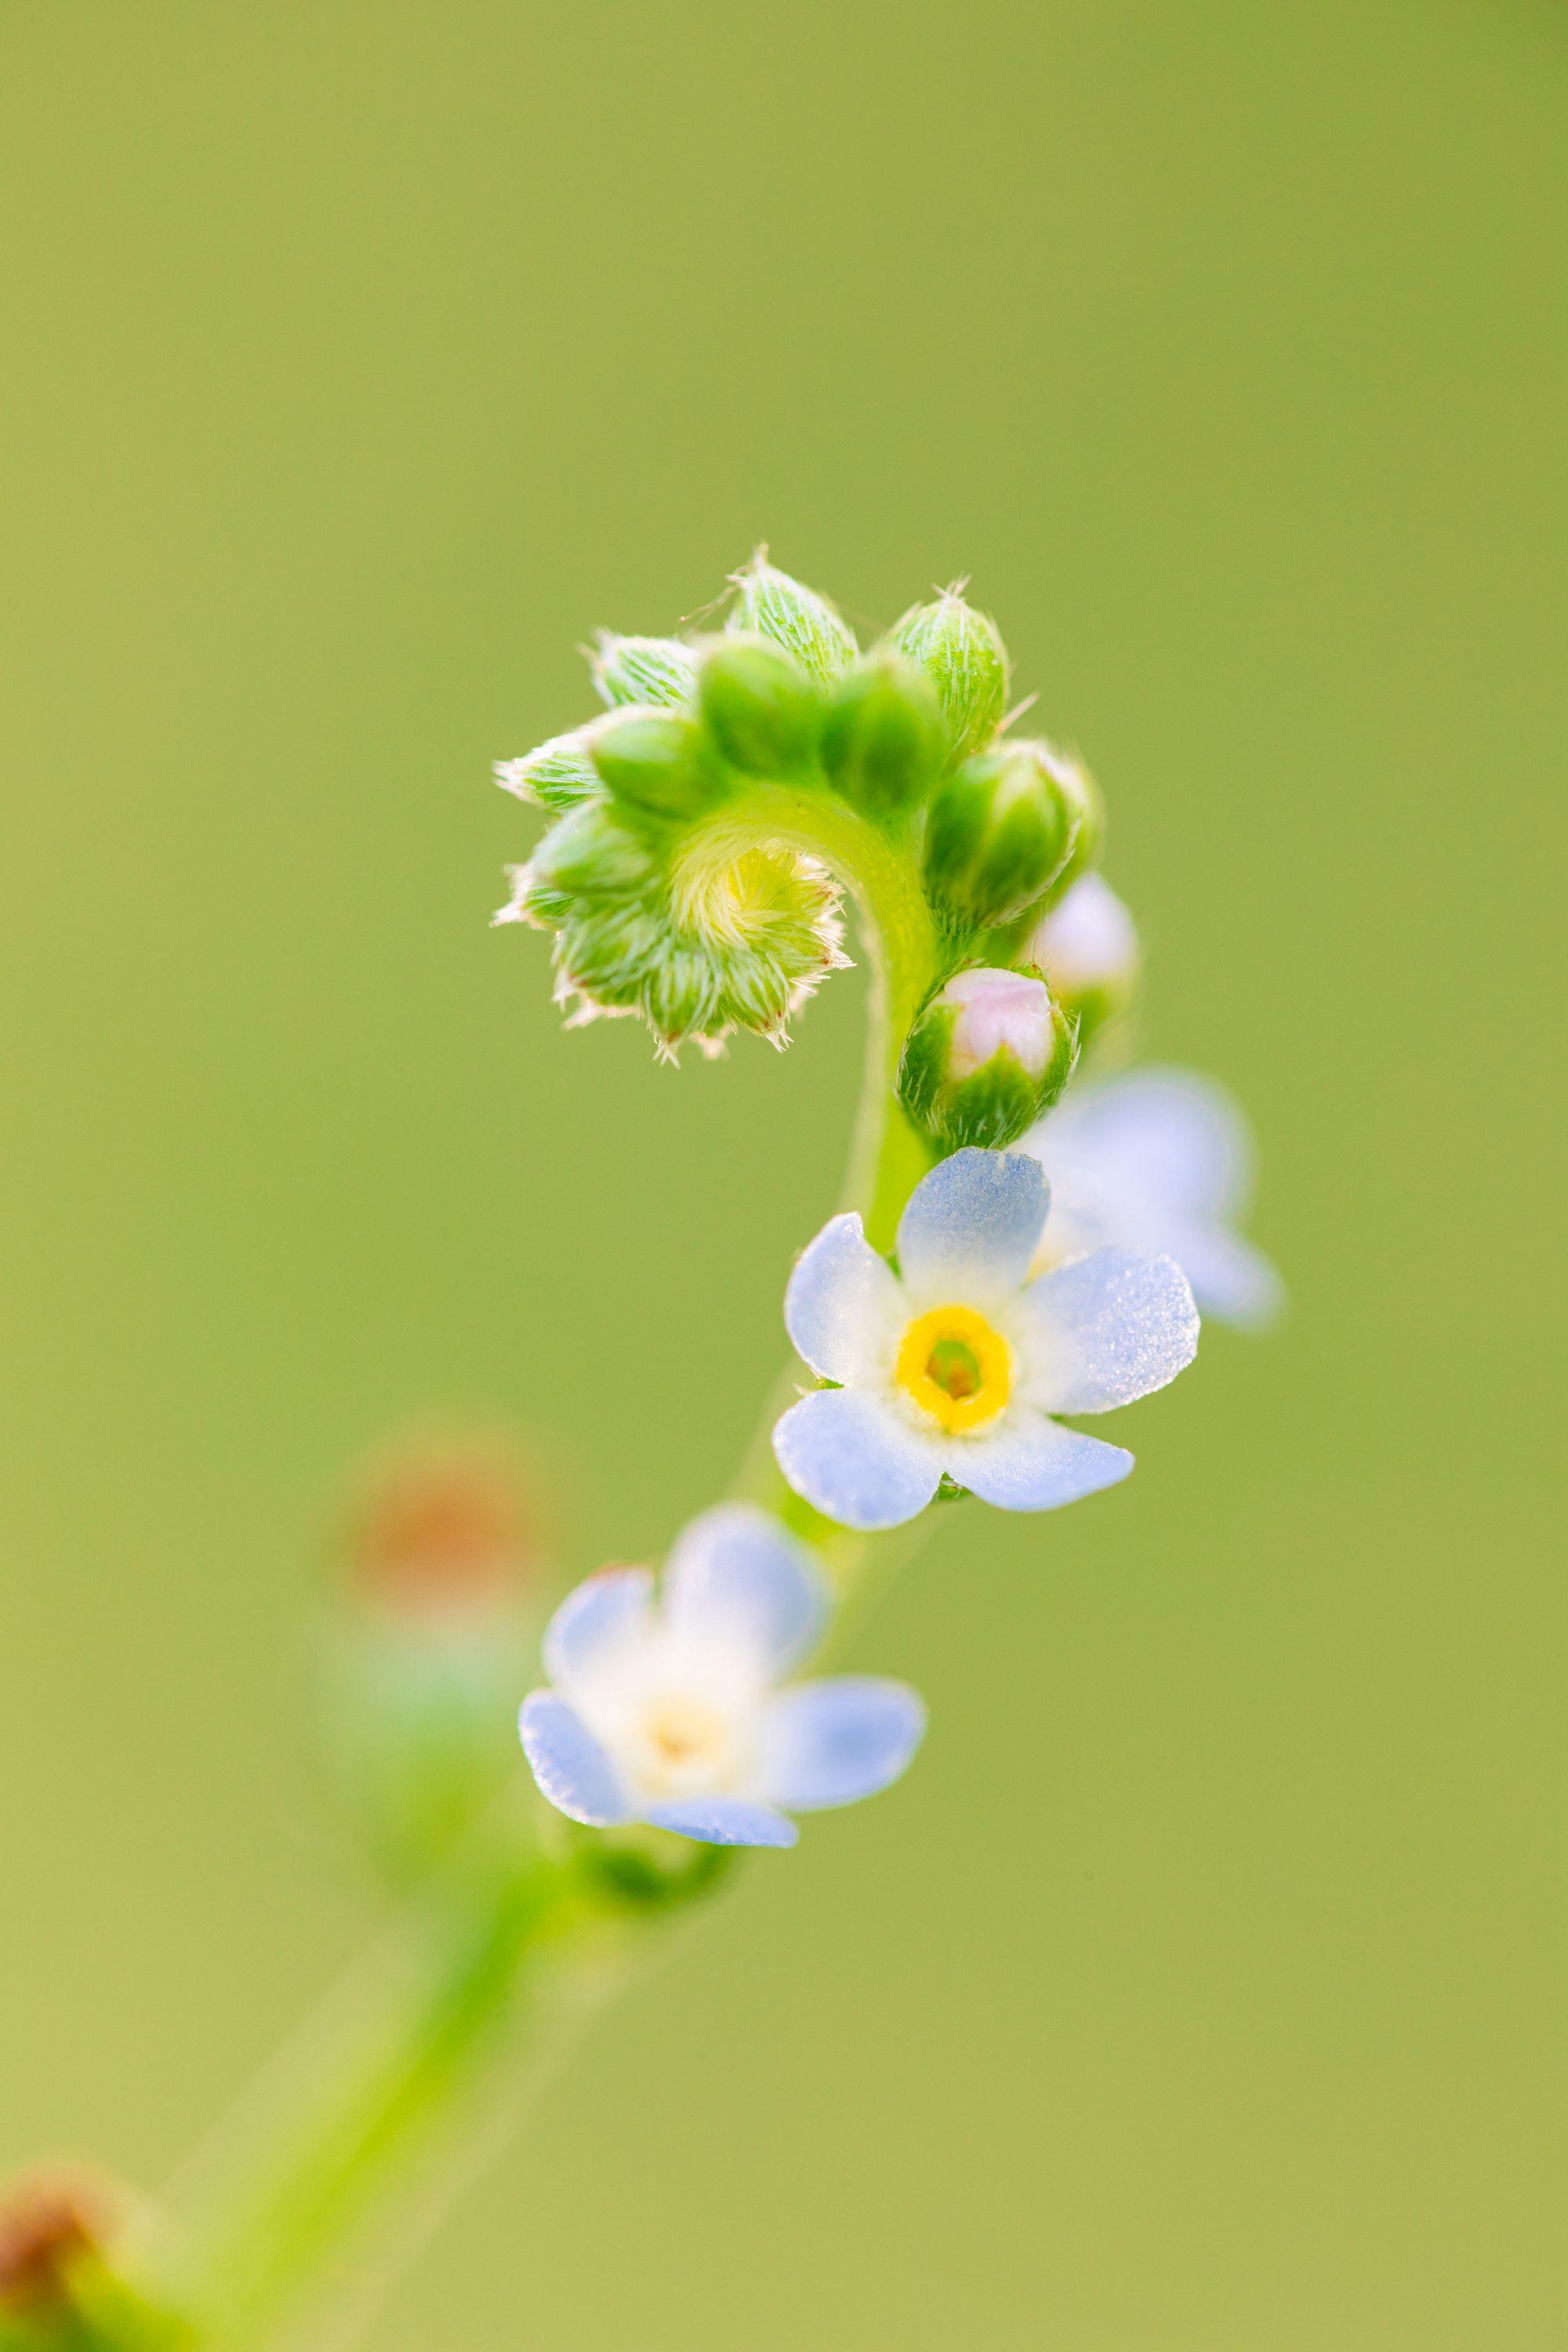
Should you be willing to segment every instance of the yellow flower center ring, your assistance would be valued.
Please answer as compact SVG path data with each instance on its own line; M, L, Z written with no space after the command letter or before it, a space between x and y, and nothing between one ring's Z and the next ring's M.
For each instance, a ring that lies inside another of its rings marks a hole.
M896 1379L913 1401L949 1433L968 1432L994 1419L1007 1403L1012 1383L1012 1353L1005 1340L984 1317L972 1308L954 1305L936 1307L913 1320L902 1335L896 1364Z

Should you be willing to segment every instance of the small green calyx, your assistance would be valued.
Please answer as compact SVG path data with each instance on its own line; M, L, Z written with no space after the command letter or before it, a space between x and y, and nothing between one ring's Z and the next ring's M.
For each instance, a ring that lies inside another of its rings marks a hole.
M702 730L688 711L649 707L617 710L588 730L590 751L596 772L615 800L647 818L669 819L689 817L714 805L729 788L721 767L715 760Z
M702 662L697 685L700 714L719 756L743 773L766 777L789 777L809 767L815 760L823 714L820 690L797 659L767 638L736 634L716 643Z
M586 801L603 797L603 785L588 751L588 730L581 729L549 740L523 758L497 764L494 772L497 782L520 799L561 814Z
M924 883L929 901L959 929L989 928L1010 923L1038 903L1068 866L1081 825L1080 803L1063 781L1064 764L1044 745L1019 742L974 756L940 786L930 805L924 859Z
M624 897L647 887L659 871L657 853L644 831L624 814L601 802L584 805L566 815L545 835L526 870L533 887L567 902L580 900L590 903Z
M631 706L679 707L689 703L696 688L697 657L694 648L680 639L622 635L600 631L589 658L594 687L603 701L612 709Z
M968 604L956 587L947 590L936 602L911 609L895 625L886 643L910 659L927 677L935 691L946 722L951 759L954 764L991 744L1007 707L1009 660L999 632L991 618Z
M759 550L750 564L733 577L738 597L729 625L731 630L765 638L784 649L818 685L828 686L853 662L858 650L853 634L831 602L767 562L764 550Z
M981 968L958 972L925 1008L906 1042L899 1074L899 1098L913 1122L945 1152L970 1146L1003 1150L1024 1135L1062 1093L1077 1060L1079 1025L1054 999L1038 969L1017 971Z
M823 730L822 761L829 779L842 797L867 814L882 820L899 815L921 803L942 772L948 751L947 728L936 691L924 675L902 655L885 648L855 664L839 681L831 699Z

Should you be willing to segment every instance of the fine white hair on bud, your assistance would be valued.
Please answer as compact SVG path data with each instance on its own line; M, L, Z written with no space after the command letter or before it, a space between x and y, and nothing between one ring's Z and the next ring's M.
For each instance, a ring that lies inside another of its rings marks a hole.
M637 705L679 706L690 701L695 687L697 655L692 647L680 639L620 635L607 631L599 632L588 657L595 689L610 709Z
M941 992L936 1003L955 1010L948 1053L948 1076L960 1081L984 1067L1002 1047L1009 1050L1026 1076L1039 1077L1056 1049L1056 1026L1049 991L1042 980L1028 973L984 968L959 972Z
M853 633L831 602L768 562L765 548L759 548L749 564L732 577L737 599L730 628L768 639L789 654L818 685L830 686L856 658L858 649Z

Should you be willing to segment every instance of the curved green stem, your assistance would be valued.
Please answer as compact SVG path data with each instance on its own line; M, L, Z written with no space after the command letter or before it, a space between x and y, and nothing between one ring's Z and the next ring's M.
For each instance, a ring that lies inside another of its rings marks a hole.
M878 825L819 786L755 781L702 825L699 847L701 860L721 866L751 849L778 844L816 858L836 875L855 901L872 978L863 1088L844 1204L860 1210L874 1246L890 1251L903 1202L930 1162L929 1150L897 1102L898 1065L909 1030L943 961L943 948L920 882L918 850L909 824Z

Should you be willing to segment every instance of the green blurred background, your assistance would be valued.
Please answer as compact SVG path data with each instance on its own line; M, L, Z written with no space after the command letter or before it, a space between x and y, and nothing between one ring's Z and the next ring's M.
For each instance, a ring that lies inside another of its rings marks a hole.
M431 1408L511 1421L552 1458L574 1570L654 1547L721 1486L778 1357L788 1260L833 1202L855 1084L861 977L835 980L783 1060L755 1046L670 1074L629 1027L563 1034L539 940L485 928L530 828L487 770L585 710L578 644L596 623L658 631L704 604L754 541L874 621L962 571L999 616L1047 729L1081 742L1111 796L1110 870L1152 942L1147 1044L1234 1084L1263 1139L1259 1234L1289 1274L1292 1320L1262 1346L1211 1331L1197 1373L1124 1422L1142 1465L1128 1488L1047 1521L955 1511L861 1641L863 1662L917 1679L934 1716L919 1769L878 1808L822 1820L591 2034L379 2320L380 2346L1059 2347L1068 2352L1514 2352L1564 2346L1565 1951L1560 1410L1542 1404L1562 1213L1561 1055L1542 1018L1562 930L1564 16L1531 0L990 0L719 5L7 0L0 27L5 313L4 1401L0 1646L0 2166L72 2147L155 2185L364 1936L374 1900L321 1808L300 1701L302 1633L344 1466Z

